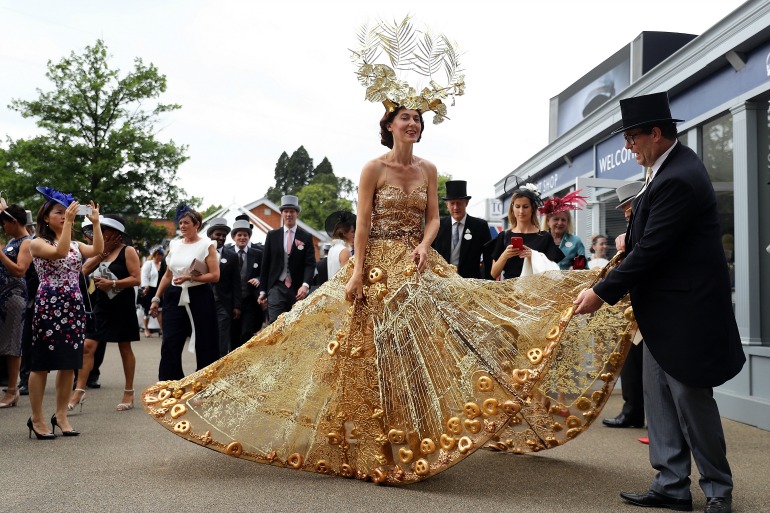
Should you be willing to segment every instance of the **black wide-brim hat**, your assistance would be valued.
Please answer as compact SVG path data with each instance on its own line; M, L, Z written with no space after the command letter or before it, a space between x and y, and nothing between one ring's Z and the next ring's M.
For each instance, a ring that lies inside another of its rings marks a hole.
M334 212L327 217L325 221L325 231L330 237L334 237L334 231L338 224L342 222L349 224L355 227L357 218L357 216L351 212L346 210L341 210Z
M668 96L667 92L659 92L620 100L620 105L622 117L622 126L611 132L613 135L637 127L655 123L676 122L681 122L684 120L672 118L670 108Z
M468 200L472 197L467 195L467 182L462 180L453 180L446 182L446 196L441 199L445 201L450 200L464 199Z

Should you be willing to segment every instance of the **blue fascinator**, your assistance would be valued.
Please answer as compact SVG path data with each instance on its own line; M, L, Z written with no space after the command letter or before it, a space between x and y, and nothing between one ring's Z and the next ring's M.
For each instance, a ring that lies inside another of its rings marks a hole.
M181 204L177 207L175 215L175 220L176 224L178 224L183 215L188 212L194 212L194 211L189 205L185 204Z
M36 189L47 201L54 201L64 206L67 207L75 200L71 194L66 194L49 187L37 186Z

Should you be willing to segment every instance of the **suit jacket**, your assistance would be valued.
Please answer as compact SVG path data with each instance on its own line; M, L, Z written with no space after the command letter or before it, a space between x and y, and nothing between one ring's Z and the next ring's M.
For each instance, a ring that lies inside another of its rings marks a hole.
M263 248L254 245L250 245L247 250L246 257L246 264L247 270L245 280L247 281L253 278L259 279L261 282L261 269L263 257ZM247 284L246 288L247 292L247 296L257 297L259 292L259 288ZM240 275L239 277L239 283L240 281Z
M296 225L294 241L294 246L289 256L288 266L291 277L293 290L298 290L303 283L312 284L313 276L315 269L315 256L312 235ZM284 227L267 232L262 260L259 292L268 292L278 281L284 267Z
M478 278L491 279L491 261L484 245L491 240L491 236L488 224L485 220L467 215L464 227L463 233L460 237L460 254L458 268L458 274L464 278ZM438 234L433 242L432 247L448 262L450 262L453 220L450 215L441 219ZM483 266L479 266L482 255L484 261Z
M715 194L704 164L690 148L677 143L645 191L634 200L632 217L626 235L627 257L593 290L605 301L613 305L629 292L636 319L649 350L663 369L677 380L692 386L708 387L717 386L734 377L741 370L745 359L731 303L731 288L726 260L722 244Z
M219 263L220 265L220 278L219 282L213 284L216 301L224 305L227 312L232 312L233 308L241 309L240 278L240 270L238 264L238 257L232 246L224 246L221 251Z

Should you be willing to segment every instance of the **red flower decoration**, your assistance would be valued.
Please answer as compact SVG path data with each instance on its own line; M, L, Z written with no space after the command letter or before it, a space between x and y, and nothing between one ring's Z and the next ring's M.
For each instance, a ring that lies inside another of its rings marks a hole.
M577 190L567 194L561 198L555 196L550 198L544 202L543 206L538 209L539 213L543 215L550 215L571 210L578 210L583 208L586 204L587 197L580 195L581 190Z

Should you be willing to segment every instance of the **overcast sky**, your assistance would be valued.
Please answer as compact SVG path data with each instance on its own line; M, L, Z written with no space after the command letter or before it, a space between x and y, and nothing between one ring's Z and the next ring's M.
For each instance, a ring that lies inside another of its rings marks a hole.
M411 13L417 25L444 33L459 43L466 75L466 92L448 112L451 119L435 127L427 114L425 134L414 153L437 164L439 172L468 180L472 214L483 215L483 199L493 196L493 184L548 144L548 100L635 38L641 31L665 31L701 34L744 2L735 0L647 0L641 3L614 0L468 1L274 1L135 0L131 2L68 0L0 0L0 136L16 138L36 134L35 123L6 108L12 98L35 99L35 88L51 89L45 75L47 60L56 61L103 38L117 67L128 72L135 57L154 63L168 79L168 89L161 101L183 105L158 125L160 139L188 145L190 158L179 170L179 184L190 194L204 198L203 206L245 204L262 197L274 181L274 168L279 155L304 145L316 165L327 156L337 174L357 182L362 164L387 150L379 144L378 125L383 106L364 101L364 91L356 79L347 48L356 48L356 29L364 22L380 17L399 20Z

